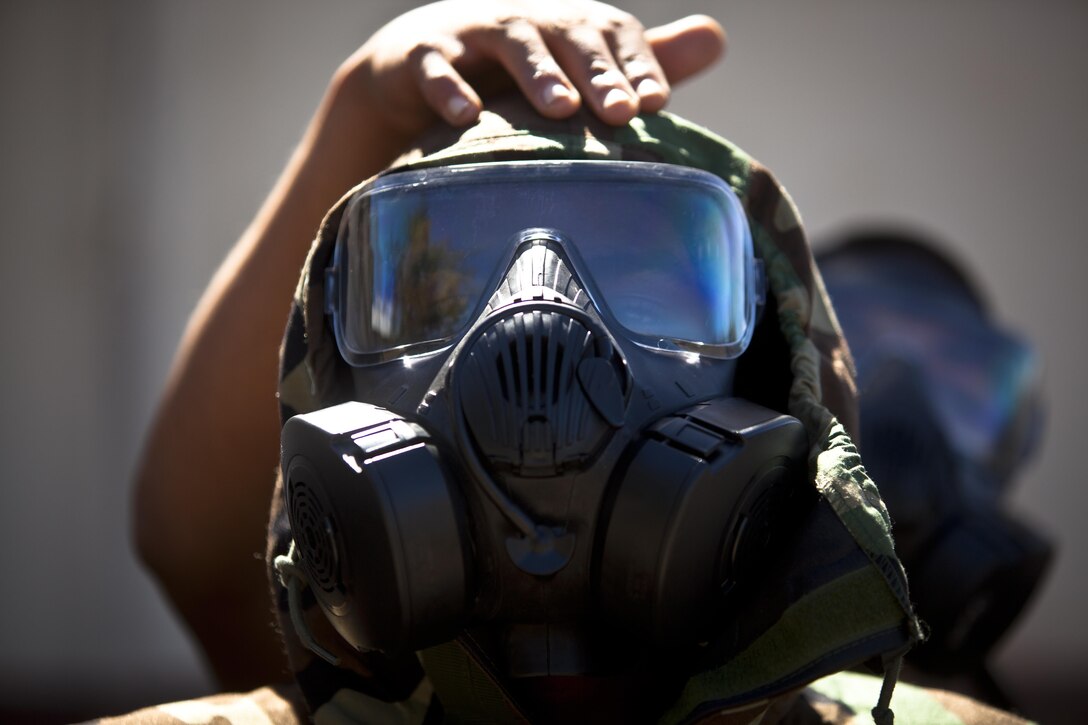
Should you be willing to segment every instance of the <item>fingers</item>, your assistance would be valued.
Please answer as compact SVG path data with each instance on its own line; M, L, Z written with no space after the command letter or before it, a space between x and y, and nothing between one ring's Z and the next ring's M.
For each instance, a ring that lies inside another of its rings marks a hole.
M594 25L580 24L538 26L527 20L514 20L503 24L501 30L487 38L487 47L479 47L480 52L493 52L538 111L547 116L558 118L570 116L584 100L600 118L612 124L624 124L640 111L657 111L668 101L669 89L665 74L658 64L639 24L632 17L628 23L617 23L614 30L602 31Z
M624 73L629 84L634 89L640 112L655 112L662 109L667 103L670 93L669 84L664 71L659 64L640 24L632 18L628 22L622 23L608 36L611 52Z
M554 56L535 25L525 20L511 20L502 24L487 40L493 46L492 51L534 107L543 115L554 118L564 118L575 112L581 103L580 95Z
M717 21L705 15L691 16L648 31L631 15L607 7L610 14L593 22L538 24L524 22L527 29L507 44L505 66L514 77L548 77L566 75L568 88L576 89L596 114L608 123L624 124L639 112L657 112L667 104L671 91L670 84L681 81L707 68L724 53L726 42L725 32ZM571 114L575 107L552 107L546 115L561 117ZM510 61L521 53L521 65ZM540 58L547 59L547 66L536 65ZM532 46L527 40L532 30ZM553 56L559 67L552 65Z
M725 32L715 20L698 14L646 31L634 17L603 5L610 13L590 21L585 18L550 23L537 18L518 16L476 25L471 31L457 33L457 47L441 47L436 44L416 46L408 56L425 103L449 124L460 126L474 122L483 106L479 94L457 69L478 71L482 60L490 58L507 72L538 112L547 117L564 118L574 113L584 101L603 121L622 125L640 112L654 112L666 106L672 85L705 69L723 54L726 44Z
M675 84L706 69L725 53L727 46L727 39L724 29L716 20L704 15L692 15L662 26L648 29L645 36L668 80Z
M626 124L640 109L639 98L630 81L617 62L608 41L600 31L593 27L577 25L549 34L548 40L557 60L567 72L587 103L602 120L614 124Z
M452 126L463 126L475 121L482 106L481 100L475 91L456 70L447 58L444 51L435 47L418 46L410 55L411 67L415 69L416 80L424 100L440 117Z

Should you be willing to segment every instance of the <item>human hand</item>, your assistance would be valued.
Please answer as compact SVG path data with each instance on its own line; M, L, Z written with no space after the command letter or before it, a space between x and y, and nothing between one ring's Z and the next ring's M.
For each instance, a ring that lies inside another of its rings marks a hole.
M571 115L585 102L606 123L624 124L637 113L659 111L668 101L671 86L711 65L725 50L725 33L717 22L707 16L691 16L647 31L634 16L604 3L581 0L554 0L546 4L527 0L445 0L407 12L380 29L341 67L342 90L373 113L380 113L387 131L400 138L412 138L440 118L455 126L469 125L477 118L485 97L516 84L541 115L559 119Z

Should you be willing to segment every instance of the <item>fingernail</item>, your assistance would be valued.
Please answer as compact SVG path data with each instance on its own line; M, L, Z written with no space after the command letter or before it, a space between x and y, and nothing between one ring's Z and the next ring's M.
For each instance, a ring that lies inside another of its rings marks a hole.
M619 105L629 105L632 101L631 97L624 91L618 88L614 88L606 94L602 104L604 108L610 108Z
M455 95L450 98L447 103L447 108L450 118L455 119L461 119L470 106L469 101L464 97Z
M617 86L625 81L625 76L617 69L613 68L597 74L591 78L591 83L596 87L602 87Z
M655 80L650 78L646 78L639 82L636 91L640 97L655 96L664 95L665 92L663 86Z
M558 82L545 87L542 93L544 103L549 106L559 101L569 101L572 97L571 91L564 85Z

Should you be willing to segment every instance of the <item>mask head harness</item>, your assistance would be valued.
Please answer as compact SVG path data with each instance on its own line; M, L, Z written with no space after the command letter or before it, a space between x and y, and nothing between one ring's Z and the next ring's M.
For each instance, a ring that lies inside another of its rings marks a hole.
M604 162L512 162L392 174L357 192L346 206L326 284L327 310L342 357L351 364L356 400L289 419L283 431L282 467L294 542L294 572L307 582L335 630L356 649L400 653L446 641L473 627L493 631L506 676L586 674L607 668L599 641L634 635L662 650L691 648L709 637L713 623L727 614L731 597L803 511L807 435L798 420L732 395L735 364L752 335L763 287L746 217L731 189L711 174L660 164Z

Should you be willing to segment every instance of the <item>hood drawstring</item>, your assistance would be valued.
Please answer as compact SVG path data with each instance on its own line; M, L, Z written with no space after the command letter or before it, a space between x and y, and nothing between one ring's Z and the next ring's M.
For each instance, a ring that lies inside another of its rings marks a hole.
M309 587L309 580L300 564L299 555L294 540L292 540L287 555L276 556L273 565L281 583L288 591L289 614L296 633L303 645L312 652L334 666L340 665L340 658L328 651L316 641L305 622L301 600L302 587Z
M872 709L871 714L876 725L894 725L894 714L890 707L893 692L901 670L903 658L902 653L889 658L885 658L884 665L885 672L877 705Z

